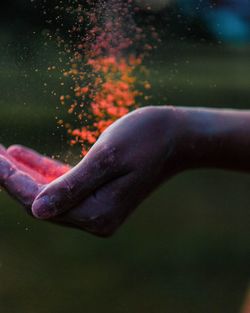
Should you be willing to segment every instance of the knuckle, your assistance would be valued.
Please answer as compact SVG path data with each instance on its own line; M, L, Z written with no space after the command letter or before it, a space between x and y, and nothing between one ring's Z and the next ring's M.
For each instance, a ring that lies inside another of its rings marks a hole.
M111 143L106 143L102 145L102 147L97 151L96 152L95 157L97 161L94 164L96 172L103 172L103 171L112 169L114 172L118 167L119 169L119 150L117 146L117 145Z
M70 181L66 178L63 181L63 182L60 187L61 187L60 189L60 193L65 195L63 196L69 200L72 200L73 199L73 195L74 187Z
M102 162L105 164L111 164L115 162L117 158L117 155L118 149L116 145L112 143L106 143L103 145L102 156Z

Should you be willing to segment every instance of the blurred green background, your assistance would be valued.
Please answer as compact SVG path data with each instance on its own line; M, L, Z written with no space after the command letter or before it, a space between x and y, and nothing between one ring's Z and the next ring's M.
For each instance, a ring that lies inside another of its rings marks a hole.
M239 312L250 277L250 232L249 175L222 171L200 170L185 173L173 179L162 187L142 205L115 236L110 239L99 239L80 231L62 228L33 220L25 214L23 208L10 199L4 192L0 192L0 313L52 313L84 312L131 313L146 312L203 313ZM48 154L63 154L69 150L62 132L56 128L55 117L58 113L58 95L51 95L52 89L59 93L57 73L50 77L47 70L48 65L55 64L57 57L53 45L45 46L41 34L44 26L30 15L30 4L26 3L20 16L17 11L13 20L10 9L0 31L0 142L7 146L14 143L20 143ZM250 108L250 49L249 45L233 46L220 44L201 35L201 39L165 40L148 61L153 89L152 104L164 104L195 106ZM15 1L18 6L26 1Z

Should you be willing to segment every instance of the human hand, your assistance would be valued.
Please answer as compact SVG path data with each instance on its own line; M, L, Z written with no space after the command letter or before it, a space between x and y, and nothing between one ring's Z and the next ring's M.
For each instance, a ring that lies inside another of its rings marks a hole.
M60 163L41 156L25 148L14 146L7 150L0 148L0 185L23 204L34 217L85 230L100 236L107 236L112 234L123 222L126 218L160 183L182 170L190 168L212 167L249 172L250 144L250 111L195 108L148 107L134 111L116 122L104 132L85 158L73 169Z
M176 163L174 158L177 135L180 131L176 117L176 110L171 108L161 108L151 107L137 110L116 122L105 131L83 160L69 172L45 187L35 200L32 206L32 212L37 218L46 219L57 219L100 236L107 236L112 234L123 222L130 213L162 182L176 173L180 168L180 164Z

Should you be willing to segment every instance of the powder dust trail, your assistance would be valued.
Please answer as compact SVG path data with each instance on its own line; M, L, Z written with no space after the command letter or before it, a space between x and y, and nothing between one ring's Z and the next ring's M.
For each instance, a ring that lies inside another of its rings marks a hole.
M74 19L73 27L68 30L69 40L62 39L58 34L57 38L59 48L63 50L68 59L68 69L63 71L64 80L70 81L71 88L67 94L60 96L60 102L70 115L69 120L58 120L58 124L66 128L70 138L70 145L81 145L82 156L84 156L95 142L103 131L116 120L140 106L140 101L148 99L147 92L152 87L146 79L138 79L138 76L145 77L146 69L143 63L144 58L153 47L146 43L147 37L144 30L137 26L134 20L134 16L139 9L131 0L99 0L97 1L85 1L85 5L73 1L74 5L67 8L68 12ZM150 31L155 40L159 40L155 31L152 27Z

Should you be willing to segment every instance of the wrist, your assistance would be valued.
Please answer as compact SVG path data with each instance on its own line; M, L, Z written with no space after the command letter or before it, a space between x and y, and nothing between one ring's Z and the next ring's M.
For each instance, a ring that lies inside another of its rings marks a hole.
M180 143L183 155L185 156L187 168L212 167L217 168L248 171L250 167L250 111L214 109L192 108L180 108L184 117L184 121L183 125L184 131L183 136Z

